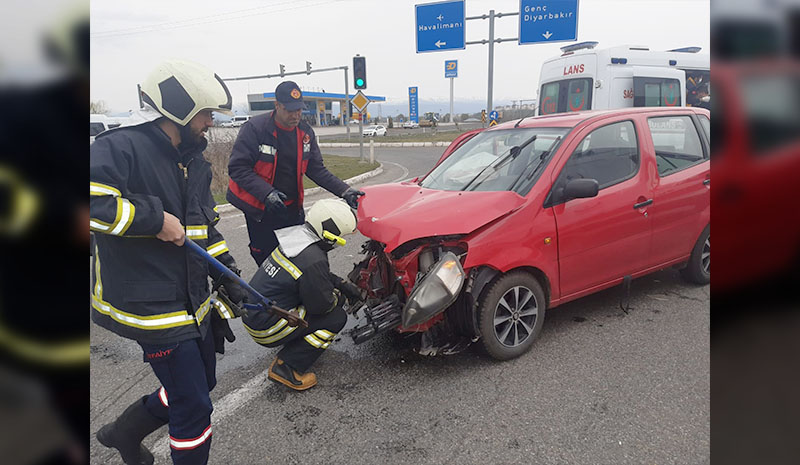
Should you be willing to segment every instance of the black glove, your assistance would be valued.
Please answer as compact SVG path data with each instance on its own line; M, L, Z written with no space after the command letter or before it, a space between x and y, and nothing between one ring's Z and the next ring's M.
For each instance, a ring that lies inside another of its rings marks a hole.
M351 208L356 209L358 208L358 197L366 195L365 193L359 190L356 190L352 188L348 188L340 197L345 200Z
M236 281L230 278L223 276L218 291L222 290L230 301L238 306L240 306L247 295L247 293L243 287Z
M360 288L350 282L342 281L340 285L336 286L347 299L350 304L353 304L362 300L363 300Z
M223 319L215 309L212 309L211 322L211 330L215 348L215 352L222 354L225 352L224 347L225 340L231 343L236 339L230 327L227 319Z
M285 211L287 208L284 202L288 197L282 192L274 188L268 195L265 202L265 209L272 213L279 213Z

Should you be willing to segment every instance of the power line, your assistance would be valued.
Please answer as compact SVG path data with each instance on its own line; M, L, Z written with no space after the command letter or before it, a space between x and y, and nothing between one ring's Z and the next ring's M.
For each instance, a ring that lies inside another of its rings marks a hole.
M310 4L300 5L296 5L297 1L289 0L291 1L280 2L272 5L233 11L226 13L217 14L212 16L205 16L183 20L116 30L102 31L90 34L91 39L100 38L105 38L154 32L159 32L168 30L230 21L273 13L296 10L304 8L315 7L330 3L342 2L346 0L331 0ZM296 4L292 7L274 10L272 9L258 13L251 13L254 11L261 10L287 4ZM220 18L220 16L230 16Z

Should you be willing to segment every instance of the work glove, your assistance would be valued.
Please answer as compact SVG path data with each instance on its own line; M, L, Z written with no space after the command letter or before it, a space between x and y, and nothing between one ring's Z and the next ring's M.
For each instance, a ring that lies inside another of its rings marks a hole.
M358 197L366 195L365 193L359 190L348 187L347 189L341 196L348 204L351 208L356 209L358 208Z
M215 352L222 354L225 353L224 345L226 340L231 343L235 341L236 338L231 329L227 319L223 319L215 309L212 309L211 322L211 328L213 340L214 342Z
M362 300L363 300L360 288L350 282L342 281L338 288L341 292L347 299L350 304L353 304Z
M274 214L282 212L286 210L287 208L284 202L288 197L282 192L274 188L268 195L266 199L265 206L267 211Z
M247 295L247 293L238 281L232 279L222 274L213 282L212 291L216 291L219 297L227 304L232 304L234 311L239 317L241 312L241 305ZM235 273L237 276L241 276L241 270L239 270L234 260L228 254L224 254L230 258L228 259L222 258L221 260L225 266Z

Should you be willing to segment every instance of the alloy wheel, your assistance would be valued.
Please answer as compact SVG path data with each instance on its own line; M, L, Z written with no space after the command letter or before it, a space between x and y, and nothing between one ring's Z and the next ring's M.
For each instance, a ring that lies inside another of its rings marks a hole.
M533 332L538 314L538 304L535 296L531 290L522 286L517 286L508 290L499 301L494 313L494 323L495 335L500 343L508 347L516 347L525 342Z

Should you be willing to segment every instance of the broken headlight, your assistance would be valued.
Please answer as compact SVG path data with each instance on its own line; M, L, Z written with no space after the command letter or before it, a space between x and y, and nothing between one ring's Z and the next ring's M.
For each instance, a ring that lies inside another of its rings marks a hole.
M422 281L418 283L405 305L402 312L402 326L407 328L424 322L444 310L455 301L465 281L465 273L457 256L451 252L446 252Z

